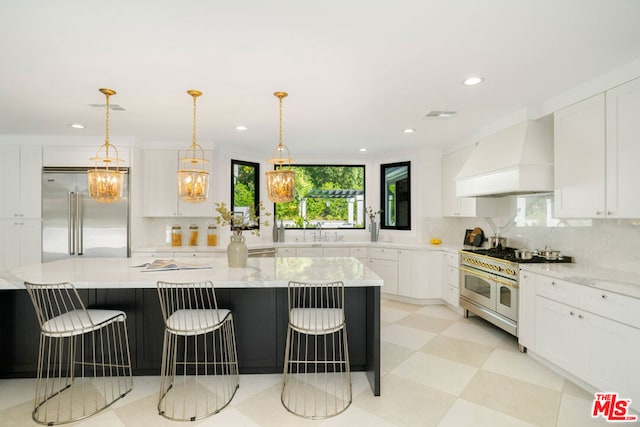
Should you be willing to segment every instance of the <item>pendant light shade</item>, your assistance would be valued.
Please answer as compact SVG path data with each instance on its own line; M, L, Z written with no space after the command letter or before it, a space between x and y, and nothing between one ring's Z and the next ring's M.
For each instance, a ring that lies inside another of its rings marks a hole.
M282 106L283 98L289 95L285 92L275 92L274 94L279 100L280 126L279 139L279 143L272 155L272 158L267 161L274 164L276 168L266 172L267 188L268 197L274 203L284 203L292 201L295 195L295 171L284 167L289 165L294 162L292 161L288 147L282 143L282 125L283 121Z
M196 98L202 95L202 92L195 90L188 90L187 93L193 97L193 127L192 144L186 151L185 156L180 159L181 166L178 172L178 191L180 199L187 202L195 203L204 202L208 196L210 175L205 169L205 164L207 161L204 156L204 151L200 145L196 144Z
M109 97L117 93L111 89L102 88L98 90L106 96L106 132L105 143L98 150L95 157L91 158L95 165L93 169L88 170L88 188L90 196L93 200L102 203L111 203L116 202L122 198L124 185L124 172L120 172L118 164L123 161L119 158L117 148L109 143ZM99 162L105 166L98 168ZM109 157L114 153L116 157Z

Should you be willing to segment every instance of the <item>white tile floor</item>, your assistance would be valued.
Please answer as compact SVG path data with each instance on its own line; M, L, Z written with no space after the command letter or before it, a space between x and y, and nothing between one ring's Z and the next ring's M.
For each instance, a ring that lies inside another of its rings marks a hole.
M477 318L464 319L444 306L418 306L382 300L382 396L374 397L363 373L353 373L353 403L347 411L336 417L321 421L308 421L287 413L280 403L280 375L242 375L239 389L231 404L217 415L188 425L209 426L433 426L446 427L469 426L583 426L608 424L601 418L593 420L590 415L593 396L518 351L515 338ZM99 427L187 425L183 423L167 421L156 413L159 377L135 377L133 391L111 408L87 420L70 425ZM36 425L30 417L35 380L30 379L0 380L0 426L15 427Z

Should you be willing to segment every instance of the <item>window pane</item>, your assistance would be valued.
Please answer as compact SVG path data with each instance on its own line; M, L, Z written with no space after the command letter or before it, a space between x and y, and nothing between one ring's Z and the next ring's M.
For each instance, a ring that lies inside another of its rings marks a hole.
M365 165L297 165L289 167L296 172L296 194L294 200L290 202L276 205L276 218L279 224L281 219L288 228L315 228L320 224L323 229L339 229L352 228L361 229L365 227L365 205L364 201L365 187L364 179L365 173Z
M240 212L246 216L252 206L255 212L258 212L259 195L256 189L259 188L259 164L236 160L232 160L232 197L231 210L234 212Z

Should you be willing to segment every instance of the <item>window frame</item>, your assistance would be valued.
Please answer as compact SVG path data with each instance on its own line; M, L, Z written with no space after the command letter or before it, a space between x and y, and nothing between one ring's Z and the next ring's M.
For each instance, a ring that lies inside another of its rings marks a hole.
M404 161L400 162L380 164L380 210L382 211L380 219L380 229L401 230L411 230L411 219L412 215L411 206L411 201L412 197L411 190L411 161ZM407 214L407 225L391 225L387 224L387 201L386 203L387 194L386 169L396 168L403 166L407 166L407 191L408 195Z
M231 159L231 165L230 182L231 188L230 199L230 211L235 212L235 183L236 179L234 171L235 169L235 165L254 167L254 211L256 215L260 215L259 205L260 203L260 163L247 161L243 160ZM260 229L260 221L253 226L249 226L245 229L251 230Z
M362 210L361 214L363 219L362 225L357 227L340 227L322 226L322 230L359 231L366 230L367 225L366 220L366 164L326 164L328 163L316 164L305 163L301 164L293 164L286 167L293 169L303 167L319 168L336 167L341 167L362 168L362 190L363 194L362 205ZM304 223L302 227L287 227L287 229L296 230L311 229L315 228L316 221L311 221L305 229ZM274 204L274 222L279 221L278 216L278 204ZM279 168L279 165L274 165L274 170ZM296 193L296 199L298 198L297 191ZM357 217L357 210L355 214Z

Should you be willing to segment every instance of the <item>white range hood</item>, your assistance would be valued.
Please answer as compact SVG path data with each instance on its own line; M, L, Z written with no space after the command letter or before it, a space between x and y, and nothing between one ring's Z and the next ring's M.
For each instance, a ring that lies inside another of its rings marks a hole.
M456 178L456 197L496 197L520 194L527 194L553 191L553 124L551 120L544 119L536 121L529 120L498 132L481 140L472 152Z

